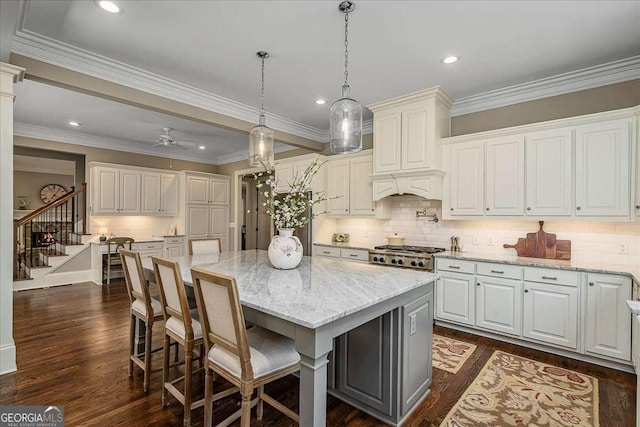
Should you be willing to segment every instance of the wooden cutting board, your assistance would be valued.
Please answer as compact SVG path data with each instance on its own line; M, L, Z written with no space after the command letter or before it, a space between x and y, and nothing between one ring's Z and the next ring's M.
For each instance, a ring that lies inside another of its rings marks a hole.
M504 248L515 248L518 256L527 257L567 260L571 259L571 240L557 240L555 234L547 233L543 231L543 221L539 221L540 227L536 233L527 233L526 238L519 238L515 245L503 244Z

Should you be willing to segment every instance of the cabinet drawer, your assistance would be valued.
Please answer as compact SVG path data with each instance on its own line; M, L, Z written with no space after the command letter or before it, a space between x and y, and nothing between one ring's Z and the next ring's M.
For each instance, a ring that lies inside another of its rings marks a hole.
M348 260L368 262L368 251L363 250L351 249L341 249L341 258Z
M320 256L331 257L340 258L341 254L341 250L340 248L332 247L316 246L316 255Z
M142 242L136 243L134 242L131 249L136 250L141 252L146 251L161 251L163 247L163 242Z
M526 268L524 271L524 280L529 281L553 284L558 284L577 287L579 283L579 272L567 271L556 269L530 268Z
M165 237L165 241L164 239L165 244L169 245L172 244L184 244L184 237Z
M477 274L480 275L496 277L500 277L512 279L521 280L523 276L523 268L518 266L502 264L488 263L477 263Z
M152 257L162 257L163 255L161 251L161 249L156 249L152 250L150 249L148 250L140 250L139 252L141 259Z
M438 271L449 271L461 273L471 274L475 274L475 263L471 261L464 261L452 259L442 258L438 258L436 263Z

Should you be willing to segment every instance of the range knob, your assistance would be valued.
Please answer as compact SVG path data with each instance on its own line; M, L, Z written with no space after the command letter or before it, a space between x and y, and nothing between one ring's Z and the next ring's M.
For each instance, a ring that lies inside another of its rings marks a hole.
M401 265L405 262L401 259L400 259L396 262L400 265Z
M385 258L384 257L380 257L379 260L382 264L383 263L385 262Z
M378 257L376 256L374 256L373 259L374 262L378 262Z
M414 260L411 261L411 266L415 267L416 266L418 265L416 261Z
M392 265L393 264L396 264L397 262L397 261L395 258L391 260Z
M425 264L423 261L419 261L421 262L418 262L418 266L422 268L423 266L424 268Z

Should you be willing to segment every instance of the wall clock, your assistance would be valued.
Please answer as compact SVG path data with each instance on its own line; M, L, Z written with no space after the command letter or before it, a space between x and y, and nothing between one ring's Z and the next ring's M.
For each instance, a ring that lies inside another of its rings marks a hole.
M67 190L62 186L58 184L50 184L43 187L40 192L40 196L42 201L46 204L58 199L63 196L67 194Z

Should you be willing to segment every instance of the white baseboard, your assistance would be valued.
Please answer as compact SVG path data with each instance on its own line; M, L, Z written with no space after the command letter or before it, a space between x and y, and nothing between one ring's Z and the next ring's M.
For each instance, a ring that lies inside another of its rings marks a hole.
M19 291L33 289L37 289L49 287L65 285L82 282L95 282L95 275L93 270L82 270L84 271L79 271L60 273L51 273L37 279L29 280L15 281L13 284L13 291Z
M2 375L13 372L17 371L16 360L16 348L14 344L11 344L0 347L0 375Z

